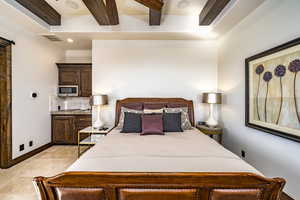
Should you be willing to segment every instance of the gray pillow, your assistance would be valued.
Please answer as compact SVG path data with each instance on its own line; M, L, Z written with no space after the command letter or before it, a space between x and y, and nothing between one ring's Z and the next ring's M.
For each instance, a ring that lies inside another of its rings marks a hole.
M139 114L133 113L125 112L124 116L124 122L123 127L121 133L141 133L142 131L142 119L141 115L143 114Z
M188 107L180 107L176 108L164 108L164 111L167 113L180 113L181 111L181 124L182 130L188 130L192 129L192 126L189 119L188 111Z
M117 125L116 129L121 130L122 130L124 123L125 114L124 114L125 112L132 113L142 114L143 112L142 110L138 110L130 109L125 107L121 107L121 112L118 125Z

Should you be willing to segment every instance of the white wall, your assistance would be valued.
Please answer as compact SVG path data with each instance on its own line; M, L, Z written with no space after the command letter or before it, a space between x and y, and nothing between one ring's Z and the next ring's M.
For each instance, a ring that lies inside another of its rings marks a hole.
M103 109L102 115L105 121L110 124L114 124L114 109L116 100L128 97L182 97L188 99L194 100L195 112L196 120L203 119L204 112L198 96L203 90L212 90L216 89L217 83L217 47L216 42L212 41L159 41L93 41L93 93L103 93L108 94L110 99L109 106Z
M300 28L299 24L300 14L300 4L299 0L289 0L285 1L279 0L267 0L264 4L252 13L229 33L222 42L220 46L218 70L218 87L226 93L226 101L222 108L222 119L226 128L225 141L225 146L234 152L239 155L243 148L246 152L246 160L259 170L269 177L284 177L287 181L286 192L296 199L300 199L299 181L300 179L300 143L295 142L286 139L245 127L244 123L245 103L244 105L245 91L245 58L289 41L300 36Z
M68 62L68 63L72 62L81 63L91 63L92 61L92 50L66 50L65 53L65 58L63 62Z
M13 28L9 26L6 22L1 20L0 35L5 38L12 40L16 42L12 49L12 123L13 137L12 141L13 153L13 158L15 158L50 142L51 142L51 119L49 111L49 95L54 93L57 83L57 68L55 64L56 62L64 57L64 52L56 48L49 42L45 39L27 32L17 26ZM39 96L38 98L34 100L29 97L32 91L38 92ZM19 144L25 144L25 151L19 152ZM33 140L34 144L33 147L29 147L29 140Z

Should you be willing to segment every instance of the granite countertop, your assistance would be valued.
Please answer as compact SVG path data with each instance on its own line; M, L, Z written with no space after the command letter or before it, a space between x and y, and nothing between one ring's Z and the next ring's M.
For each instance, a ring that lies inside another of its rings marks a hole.
M81 110L77 109L79 110L65 110L55 111L51 111L51 115L91 115L92 113L92 111L90 110Z

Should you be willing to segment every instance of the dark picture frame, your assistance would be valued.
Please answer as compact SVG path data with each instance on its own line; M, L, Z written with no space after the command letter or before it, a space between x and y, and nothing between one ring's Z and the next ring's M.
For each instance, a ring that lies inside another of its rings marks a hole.
M252 71L253 73L254 67L250 73L251 61L252 62L257 60L271 55L276 54L289 49L296 46L300 45L300 38L297 38L293 40L286 43L270 49L250 57L245 59L245 125L248 127L255 129L288 139L295 141L300 142L300 134L299 135L292 134L288 132L276 129L277 128L271 128L260 124L256 124L250 121L251 116L250 103L251 99L250 88L251 83L250 82L250 74ZM289 71L288 65L285 70L285 73ZM256 113L259 117L259 111L257 106L257 113ZM259 70L255 73L262 73ZM274 71L273 80L275 77L275 73ZM265 79L266 82L269 79ZM295 103L296 107L297 107L297 103ZM298 121L299 119L299 115L297 115L298 117ZM296 96L295 98L295 102L296 102ZM266 123L268 123L267 120ZM259 93L258 91L257 94ZM298 97L300 96L299 94ZM258 100L257 103L258 105Z

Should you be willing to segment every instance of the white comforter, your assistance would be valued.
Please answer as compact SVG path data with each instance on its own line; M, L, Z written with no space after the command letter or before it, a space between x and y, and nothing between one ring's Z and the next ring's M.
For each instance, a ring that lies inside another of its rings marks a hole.
M182 133L167 133L163 136L154 135L146 136L141 136L137 134L124 134L119 132L119 130L114 130L88 151L81 156L67 171L92 171L115 172L250 172L260 174L258 171L234 154L224 148L216 142L207 136L201 133L196 128Z

